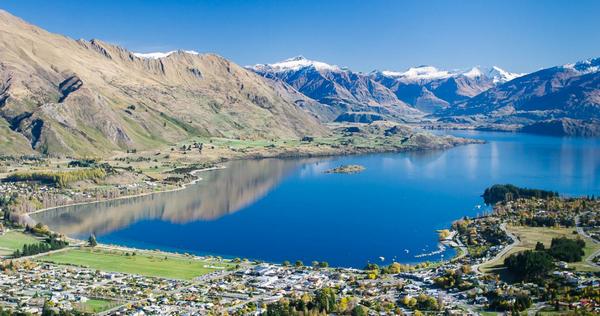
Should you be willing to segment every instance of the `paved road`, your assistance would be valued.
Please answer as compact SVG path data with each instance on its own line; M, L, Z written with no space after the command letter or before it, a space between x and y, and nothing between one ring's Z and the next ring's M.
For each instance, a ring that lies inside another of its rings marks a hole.
M516 236L507 230L506 229L506 223L502 223L500 226L500 229L503 230L512 241L512 243L507 246L503 249L495 256L489 260L480 264L479 264L472 266L473 271L474 271L479 274L483 273L479 270L480 266L487 263L498 259L505 255L507 253L514 247L520 244L521 242Z
M580 215L579 215L575 218L576 230L579 235L580 235L592 241L593 243L598 244L599 242L586 233L580 225ZM586 258L585 261L588 265L593 266L600 268L600 265L593 262L594 258L600 255L600 249L598 249L598 250Z

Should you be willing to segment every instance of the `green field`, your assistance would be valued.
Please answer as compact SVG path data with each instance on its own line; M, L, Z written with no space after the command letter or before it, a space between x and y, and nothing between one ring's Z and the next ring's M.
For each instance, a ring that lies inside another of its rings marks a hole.
M137 253L137 255L126 255L126 253L121 251L112 251L96 249L75 249L42 257L37 260L54 263L80 266L104 271L143 275L145 276L187 280L218 270L232 268L232 264L208 260L198 260L182 256L150 254L146 253Z
M28 235L18 231L10 231L0 236L0 256L7 256L11 255L14 251L18 249L22 249L25 244L31 244L40 242L39 240L30 235Z
M86 313L99 313L108 310L117 306L121 305L120 303L112 301L101 299L97 299L93 298L77 306L77 310Z
M579 238L580 236L573 233L576 228L561 228L539 227L515 226L508 226L507 229L508 230L518 237L521 243L513 248L503 256L497 259L484 264L480 268L481 271L486 273L493 272L502 272L504 259L508 256L514 253L526 250L533 250L538 241L543 243L548 249L550 246L551 240L558 237ZM594 244L591 240L583 238L586 243L584 259L600 247L600 245ZM582 262L568 264L570 266L583 271L594 271L597 269Z

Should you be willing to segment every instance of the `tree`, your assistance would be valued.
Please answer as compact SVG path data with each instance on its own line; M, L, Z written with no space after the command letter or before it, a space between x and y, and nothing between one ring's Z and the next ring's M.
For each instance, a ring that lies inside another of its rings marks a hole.
M88 245L91 247L96 247L97 245L97 243L96 238L94 234L91 234L89 238L88 239Z
M509 256L504 260L504 264L508 269L512 273L517 277L526 281L537 280L546 275L554 266L552 257L547 252L527 250L522 252L516 253Z
M302 261L300 260L298 260L295 262L295 266L298 267L303 267L304 265Z
M367 316L368 314L367 309L364 307L360 305L356 305L352 310L351 315L354 316Z
M536 244L535 249L537 251L544 251L545 249L545 248L544 244L538 241Z
M585 242L580 239L575 240L564 237L554 238L553 237L549 251L549 254L556 259L567 262L576 262L581 261L585 253L583 249L585 246Z

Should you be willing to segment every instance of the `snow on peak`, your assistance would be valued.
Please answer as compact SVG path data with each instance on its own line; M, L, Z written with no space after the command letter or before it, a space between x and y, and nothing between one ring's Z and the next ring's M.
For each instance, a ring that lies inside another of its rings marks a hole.
M199 55L199 53L193 50L181 50L177 51L161 52L141 53L132 53L137 57L142 58L153 59L157 59L164 58L172 54L177 52L181 52L193 55Z
M463 76L471 79L482 78L488 78L492 79L494 83L504 83L525 74L511 73L506 71L498 67L494 66L490 68L480 67L474 67L468 70L457 70L451 71L441 70L432 66L420 66L418 67L413 67L404 72L388 71L382 71L381 74L385 76L408 82L428 81Z
M473 79L476 78L482 78L482 77L491 79L495 83L503 83L524 75L525 74L519 73L512 73L504 70L496 66L489 68L482 67L476 66L478 67L474 67L470 70L460 73L460 75Z
M324 70L333 71L340 70L339 66L332 65L325 63L317 61L307 59L301 55L291 58L287 59L283 61L271 64L257 64L252 68L259 69L267 69L278 72L292 71L296 71L302 69L302 68L313 67L318 70Z
M572 64L567 64L562 67L566 69L571 69L580 73L581 74L585 74L594 73L600 71L600 58L597 58L593 59L589 59Z
M421 66L417 67L413 67L404 72L386 71L380 72L385 76L391 77L408 81L413 81L430 80L446 78L450 77L451 73L447 71L440 70L432 66Z

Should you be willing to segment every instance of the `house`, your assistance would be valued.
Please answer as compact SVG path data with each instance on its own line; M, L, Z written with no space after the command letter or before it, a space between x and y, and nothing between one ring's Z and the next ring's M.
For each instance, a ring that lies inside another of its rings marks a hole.
M486 297L482 296L479 296L475 298L475 303L483 305L483 304L487 304L488 303L488 299Z

